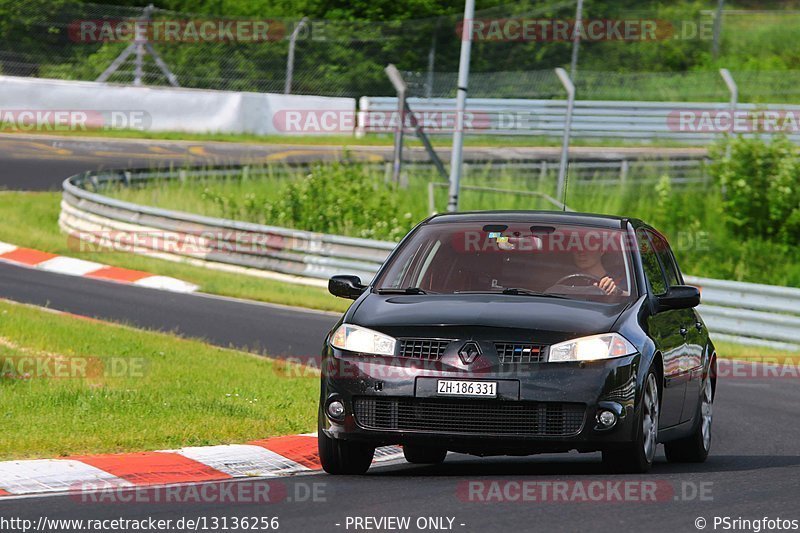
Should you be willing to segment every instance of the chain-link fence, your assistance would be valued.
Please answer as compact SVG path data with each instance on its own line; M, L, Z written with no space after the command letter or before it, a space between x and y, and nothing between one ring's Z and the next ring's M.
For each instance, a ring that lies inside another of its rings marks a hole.
M115 63L138 35L131 27L145 15L145 8L91 4L68 0L0 0L0 74L82 80L103 79L116 83L168 84L170 72L182 87L263 92L285 92L288 54L295 35L291 93L339 96L386 96L395 94L382 69L389 63L397 64L409 83L411 97L454 97L463 24L460 13L435 17L374 22L315 18L269 18L269 13L249 18L186 13L157 9L148 12L149 26L143 34L151 48L131 53ZM730 95L717 70L727 66L739 84L740 102L796 102L800 93L800 62L786 47L800 38L800 11L725 11L715 40L716 0L649 7L633 2L614 3L586 0L575 80L579 100L725 101ZM477 11L468 25L474 40L471 64L470 95L476 97L563 99L563 89L551 69L570 64L576 0L522 1ZM188 32L210 22L216 27L250 27L255 23L268 27L265 35L255 39L215 32L210 38ZM179 31L174 39L153 29L175 24ZM769 7L779 9L782 5L774 1ZM716 51L718 59L708 59Z

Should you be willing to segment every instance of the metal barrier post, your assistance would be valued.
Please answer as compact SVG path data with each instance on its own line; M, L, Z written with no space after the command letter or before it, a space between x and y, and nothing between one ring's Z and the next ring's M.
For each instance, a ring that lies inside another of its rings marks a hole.
M295 27L290 37L289 47L287 59L287 65L285 85L284 94L291 94L292 81L294 68L295 51L296 41L300 31L308 22L308 17L303 17Z
M405 128L406 99L407 87L398 70L393 64L389 64L385 69L386 73L397 92L398 98L398 109L397 107L398 119L395 130L392 181L399 185L402 162L403 142L404 126Z
M575 24L573 31L573 36L572 34L573 44L570 67L570 77L574 80L576 76L577 65L578 59L580 40L582 22L583 0L577 0Z
M560 161L556 195L563 203L566 203L563 197L565 181L567 175L568 157L571 123L575 97L575 88L571 80L566 72L563 68L556 68L555 72L565 89L568 97L566 109Z
M734 122L734 118L738 101L738 87L734 79L729 70L725 68L721 68L719 71L730 93L730 132L731 134L735 133ZM730 144L727 144L726 149L726 157L730 157L730 152L731 148Z
M462 38L460 56L457 90L455 131L454 131L451 157L449 198L447 208L449 212L458 211L458 206L463 153L463 138L464 120L470 65L472 34L475 0L466 0L461 37Z

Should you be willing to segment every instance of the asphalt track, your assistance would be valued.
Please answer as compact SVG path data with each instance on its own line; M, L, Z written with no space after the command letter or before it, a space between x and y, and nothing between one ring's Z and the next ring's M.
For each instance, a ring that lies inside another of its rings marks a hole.
M302 163L312 161L341 159L346 151L342 146L275 144L246 144L219 142L166 141L61 137L52 135L0 134L0 188L15 190L59 190L63 179L82 171L115 168L163 168L176 165L192 165L196 166L237 164ZM706 153L703 148L601 148L577 147L570 150L571 158L598 161L642 156L663 158L668 157L681 158L698 157ZM464 151L465 162L558 160L561 150L556 147L496 147L484 148L467 146ZM357 139L346 149L349 159L371 162L382 162L392 160L392 146L358 146ZM411 161L429 161L428 154L421 148L412 146L405 149L404 158ZM449 161L450 152L449 148L436 148L442 161Z
M411 531L417 531L415 519L426 516L454 518L452 531L699 531L694 522L700 517L707 519L706 531L723 531L723 526L714 527L714 517L800 520L800 426L800 389L797 378L720 377L715 408L712 456L702 465L670 465L660 453L651 473L638 476L610 476L603 473L597 455L547 455L524 458L476 458L451 454L443 466L421 467L402 464L377 468L364 477L299 476L281 481L290 496L304 493L311 483L321 483L322 496L315 501L282 500L275 503L99 503L80 502L73 496L50 496L0 501L0 518L77 518L149 518L278 516L281 531L368 531L346 527L348 517L411 516ZM161 330L174 330L219 344L243 347L276 355L312 356L318 352L320 339L336 318L328 314L193 295L174 294L71 277L0 264L0 297ZM464 498L464 486L469 482L530 483L570 482L572 487L588 487L588 481L657 483L657 501L582 501L574 495L569 501L531 501L521 501L514 485L502 485L512 501L485 503ZM57 183L49 171L67 175L81 164L73 159L13 159L10 167L7 153L0 148L0 185L15 189L15 183ZM89 157L92 168L109 160ZM253 483L247 480L230 483Z

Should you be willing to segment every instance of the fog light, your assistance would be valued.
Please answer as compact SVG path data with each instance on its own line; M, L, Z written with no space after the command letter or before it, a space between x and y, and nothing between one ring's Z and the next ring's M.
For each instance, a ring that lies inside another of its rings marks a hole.
M329 417L333 420L344 420L345 409L343 403L339 400L333 400L328 404L327 409L327 413Z
M614 426L617 420L616 415L612 411L606 410L602 410L597 416L598 421L604 429L608 429Z

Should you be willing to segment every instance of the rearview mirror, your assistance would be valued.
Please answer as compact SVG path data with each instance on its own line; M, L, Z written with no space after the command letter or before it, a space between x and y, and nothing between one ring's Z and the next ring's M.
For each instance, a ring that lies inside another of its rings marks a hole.
M683 309L694 308L700 304L700 292L697 287L685 285L674 285L669 288L666 294L658 297L658 310L661 311L673 309Z
M348 275L338 275L330 278L328 284L328 289L331 294L338 297L346 298L355 300L363 293L366 288L361 282L360 277Z

